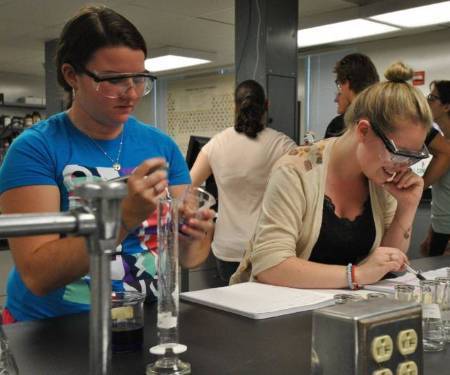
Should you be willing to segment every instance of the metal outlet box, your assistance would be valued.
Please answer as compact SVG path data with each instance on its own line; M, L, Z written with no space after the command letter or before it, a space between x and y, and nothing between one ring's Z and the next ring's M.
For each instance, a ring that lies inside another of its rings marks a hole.
M402 302L386 298L351 302L320 309L313 312L312 348L312 367L311 374L320 375L423 375L422 320L421 306L414 302Z

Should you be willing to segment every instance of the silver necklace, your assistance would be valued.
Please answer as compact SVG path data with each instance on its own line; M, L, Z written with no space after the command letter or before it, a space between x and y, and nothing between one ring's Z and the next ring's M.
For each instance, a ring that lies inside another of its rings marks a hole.
M120 171L121 170L121 166L119 162L123 144L124 129L122 129L121 138L119 146L119 148L116 160L114 161L102 147L92 138L88 135L89 139L93 142L106 157L111 161L113 169L116 171Z

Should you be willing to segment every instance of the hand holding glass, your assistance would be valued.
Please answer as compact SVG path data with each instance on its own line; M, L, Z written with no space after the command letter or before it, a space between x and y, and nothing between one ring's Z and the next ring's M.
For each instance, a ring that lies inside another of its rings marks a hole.
M209 209L216 204L216 199L209 193L205 190L199 187L192 186L188 186L184 191L181 197L181 204L180 208L181 218L181 223L183 224L188 223L189 218L201 218L201 211Z

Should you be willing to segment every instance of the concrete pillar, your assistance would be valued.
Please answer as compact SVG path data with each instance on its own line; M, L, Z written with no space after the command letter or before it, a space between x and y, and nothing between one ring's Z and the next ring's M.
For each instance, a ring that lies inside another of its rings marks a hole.
M298 0L235 0L235 58L236 84L248 79L253 79L257 81L265 88L269 103L269 118L271 122L269 126L288 135L297 142L299 142L299 117L297 99L297 40L298 18Z

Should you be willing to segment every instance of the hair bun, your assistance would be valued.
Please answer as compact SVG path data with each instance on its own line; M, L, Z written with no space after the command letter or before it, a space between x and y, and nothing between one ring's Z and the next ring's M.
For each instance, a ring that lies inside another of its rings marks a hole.
M401 62L396 62L387 68L384 74L385 78L389 81L394 82L405 82L413 78L413 69Z

